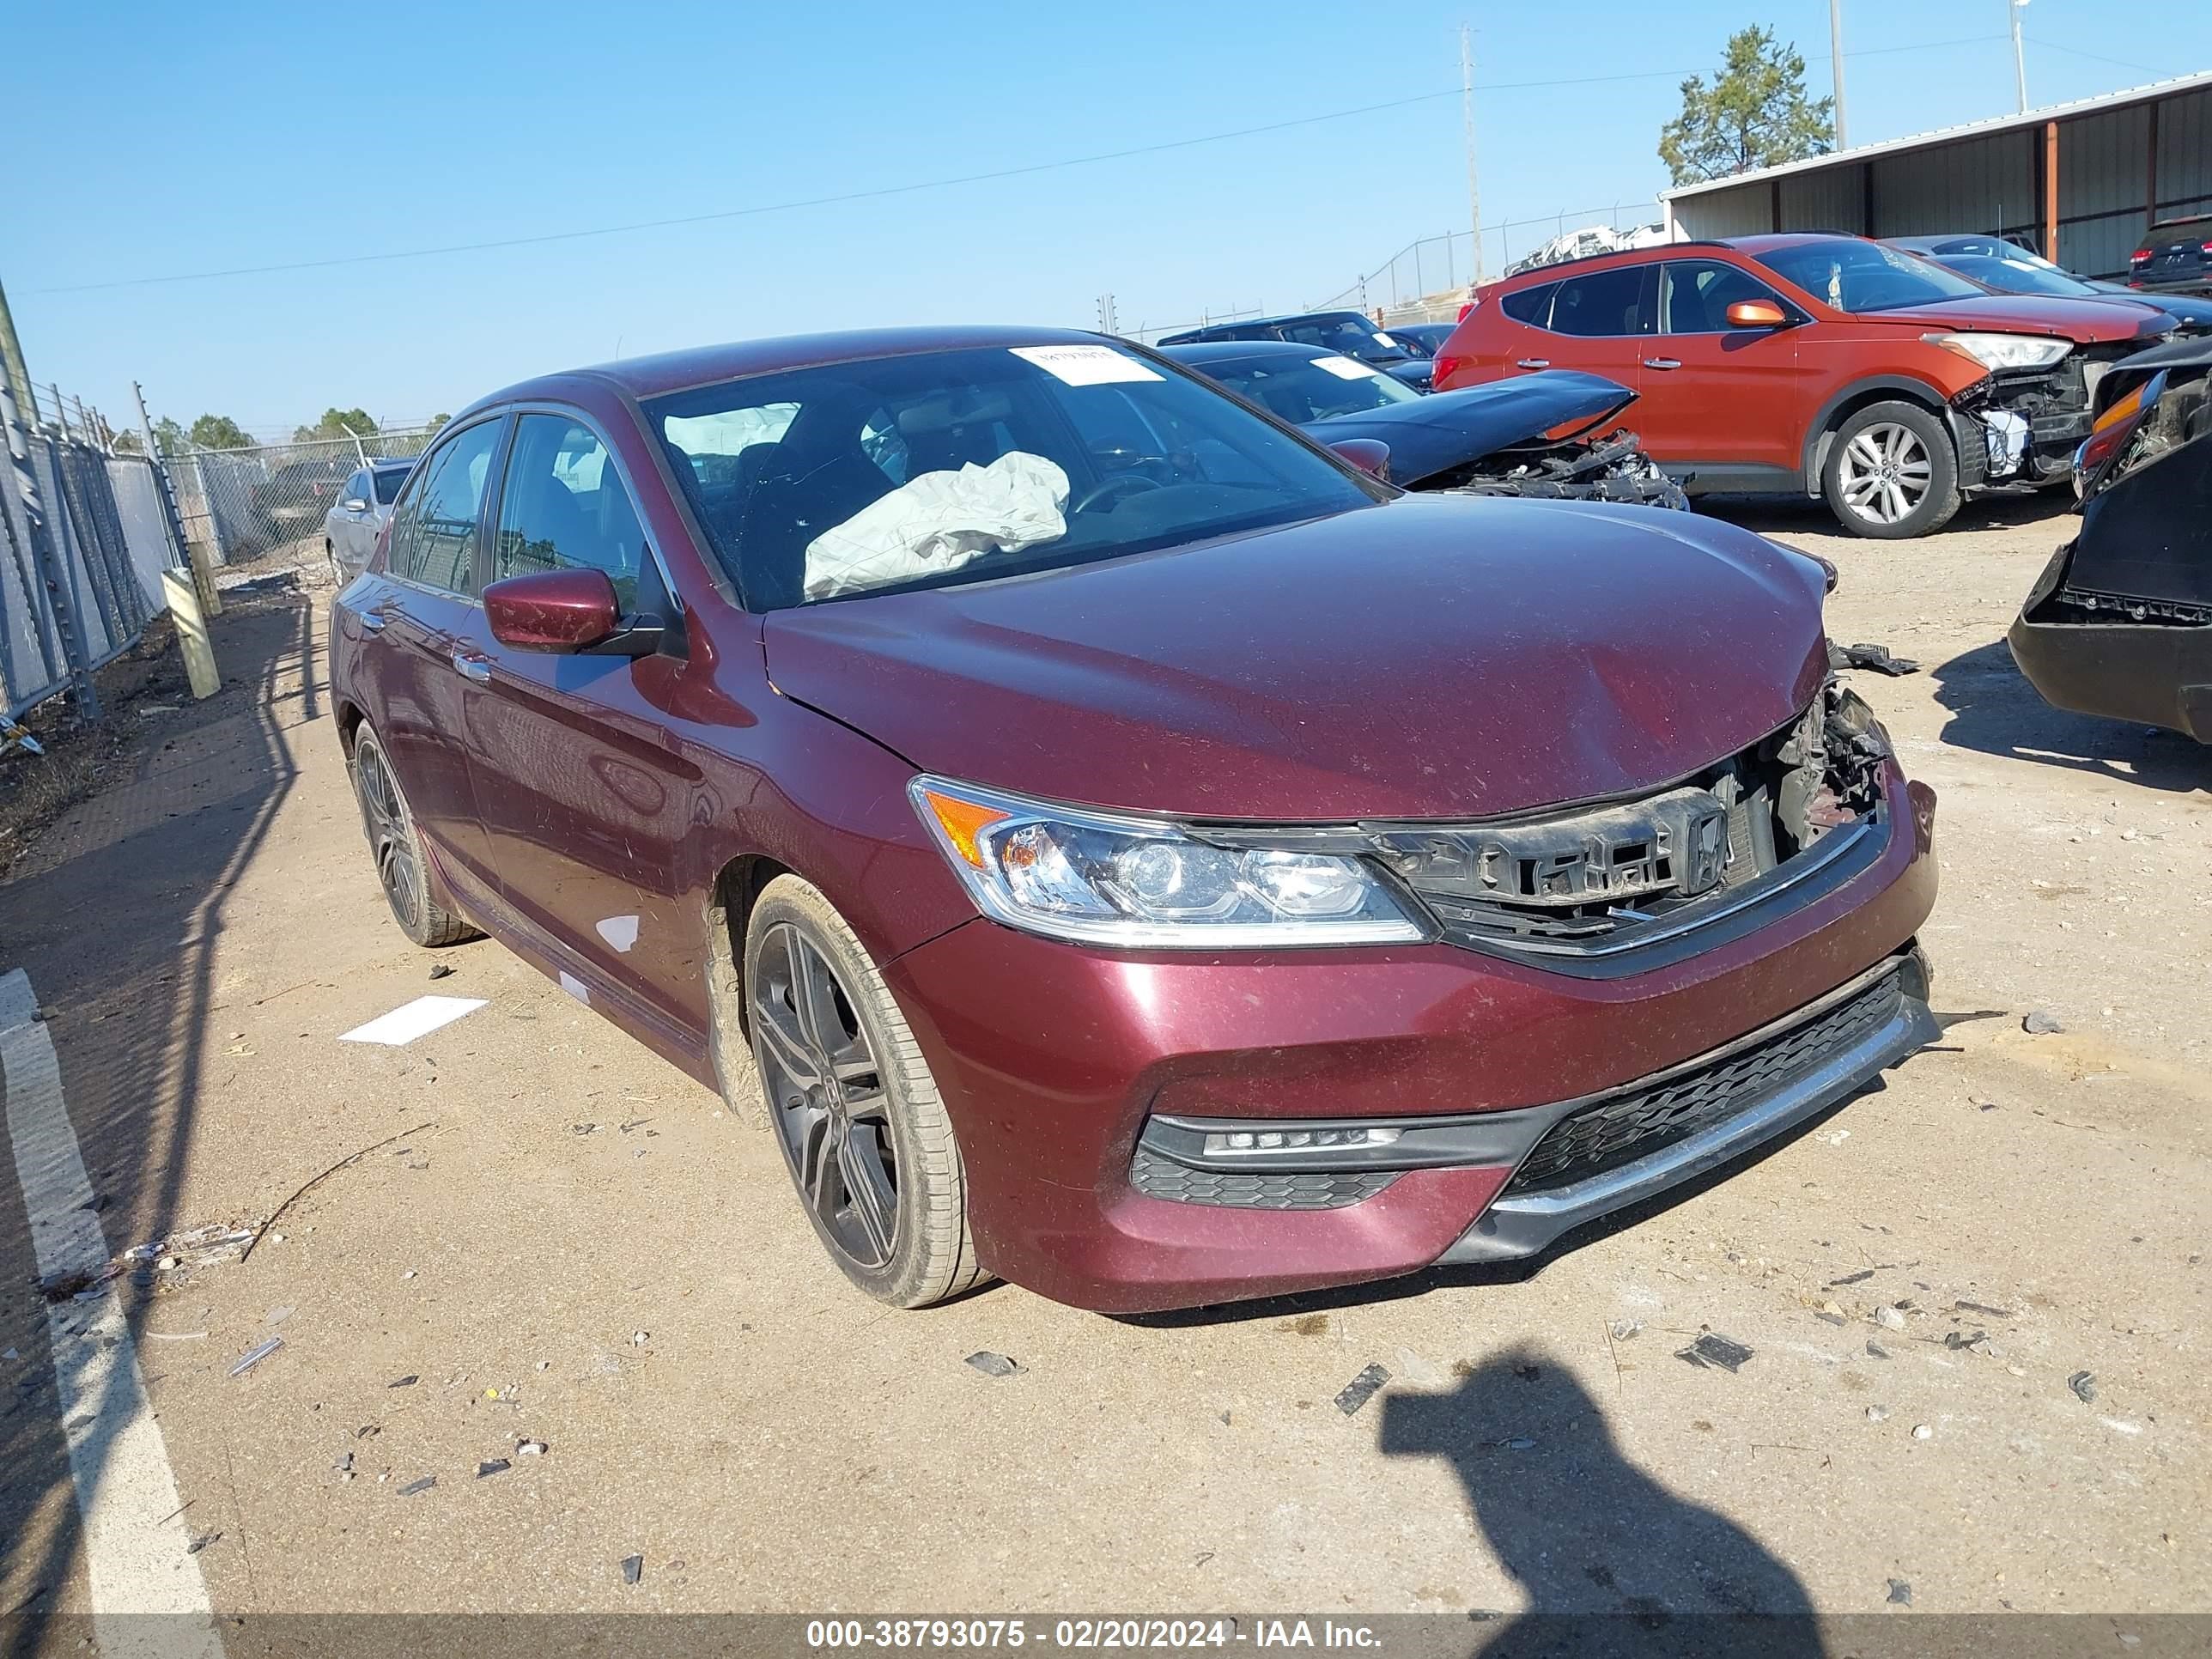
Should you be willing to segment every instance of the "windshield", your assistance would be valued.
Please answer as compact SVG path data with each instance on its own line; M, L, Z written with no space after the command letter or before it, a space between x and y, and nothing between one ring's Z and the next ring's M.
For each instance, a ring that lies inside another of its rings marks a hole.
M1348 355L1368 362L1397 362L1409 361L1409 354L1391 337L1357 313L1344 313L1291 321L1278 325L1274 332L1284 340Z
M2049 267L2029 264L2024 259L1973 255L1944 255L1942 264L1988 287L2008 293L2075 297L2099 297L2099 292L2087 283Z
M1295 437L1267 424L1200 380L1103 343L975 349L884 357L740 380L673 394L643 404L705 531L752 609L766 611L894 587L947 585L1157 550L1359 507L1390 497Z
M1337 354L1305 357L1286 353L1280 356L1194 363L1206 375L1293 424L1302 424L1340 415L1364 412L1395 404L1419 401L1421 394L1368 364Z
M1828 307L1852 313L1873 313L1986 296L1985 290L1935 264L1904 252L1864 240L1838 239L1778 247L1757 256L1759 262Z

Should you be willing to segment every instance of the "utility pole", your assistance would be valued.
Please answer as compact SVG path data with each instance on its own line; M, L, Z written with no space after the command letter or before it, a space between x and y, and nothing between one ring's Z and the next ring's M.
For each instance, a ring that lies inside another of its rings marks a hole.
M2008 0L2008 9L2011 40L2015 67L2017 112L2024 113L2028 108L2021 27L2021 14L2029 0Z
M15 399L21 419L35 422L35 407L21 350L3 290L0 288L0 377Z
M1840 151L1848 148L1841 12L1842 0L1829 0L1834 107L1833 119L1836 149Z
M1097 304L1098 327L1101 333L1110 336L1118 335L1118 325L1114 296L1110 292L1098 296Z
M1459 32L1463 99L1463 133L1469 194L1470 222L1473 240L1470 292L1483 281L1484 269L1480 203L1474 137L1473 59L1470 27L1463 22Z

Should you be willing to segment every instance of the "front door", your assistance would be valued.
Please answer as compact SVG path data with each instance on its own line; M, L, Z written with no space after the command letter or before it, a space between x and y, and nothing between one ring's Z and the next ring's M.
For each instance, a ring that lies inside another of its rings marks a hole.
M493 884L492 863L467 747L466 702L483 670L489 636L478 597L477 554L486 489L505 422L495 416L465 428L434 451L397 507L385 569L371 576L374 588L360 606L364 625L374 635L371 649L386 654L387 667L374 678L384 691L384 707L371 712L416 824L439 862L488 889Z
M1726 477L1737 488L1777 489L1797 488L1803 427L1809 415L1796 328L1742 328L1727 322L1727 307L1738 301L1766 301L1793 314L1796 309L1771 288L1729 261L1711 258L1668 259L1661 269L1657 333L1647 341L1640 364L1639 401L1626 416L1651 454L1672 468L1699 474L1709 484Z
M702 926L687 903L683 848L698 769L677 756L656 702L666 700L661 681L684 666L668 657L641 659L512 650L491 642L488 676L468 711L484 819L506 902L563 957L682 1025L695 1025ZM586 423L562 413L519 415L490 548L490 580L567 567L605 570L626 613L649 610L674 623L674 605L647 551L634 502L605 444Z

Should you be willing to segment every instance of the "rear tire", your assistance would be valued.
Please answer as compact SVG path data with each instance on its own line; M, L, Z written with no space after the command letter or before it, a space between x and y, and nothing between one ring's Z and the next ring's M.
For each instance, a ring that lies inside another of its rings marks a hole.
M746 1022L766 1116L810 1219L830 1256L857 1286L893 1307L915 1310L957 1296L989 1277L978 1262L967 1223L965 1173L951 1122L926 1061L871 957L821 891L788 873L764 887L748 919L743 952Z
M1957 459L1949 433L1940 418L1918 404L1887 400L1863 408L1849 416L1832 438L1821 471L1822 491L1832 514L1847 532L1869 538L1903 539L1930 533L1949 521L1961 504Z
M379 879L395 921L413 943L427 948L441 948L481 936L477 929L444 903L436 877L426 856L397 778L374 730L364 722L356 735L349 766Z

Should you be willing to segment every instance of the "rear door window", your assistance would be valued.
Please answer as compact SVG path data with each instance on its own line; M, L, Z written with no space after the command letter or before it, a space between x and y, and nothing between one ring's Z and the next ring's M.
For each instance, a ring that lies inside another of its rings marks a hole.
M474 567L476 533L490 469L504 422L494 417L467 428L437 450L416 475L420 480L397 511L388 559L391 573L435 588L471 597L477 591Z
M1549 325L1553 332L1580 337L1630 336L1650 331L1651 319L1644 297L1649 266L1635 265L1603 271L1561 282L1554 297Z
M607 574L623 611L635 611L645 541L638 516L605 444L583 423L558 415L526 414L520 417L505 481L492 563L492 580L555 569L593 568Z

